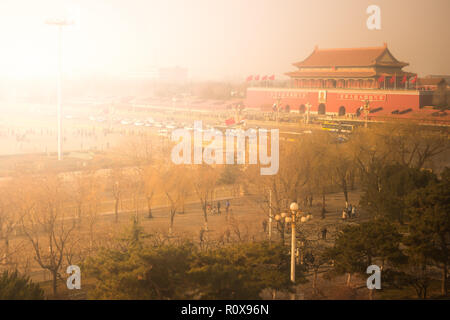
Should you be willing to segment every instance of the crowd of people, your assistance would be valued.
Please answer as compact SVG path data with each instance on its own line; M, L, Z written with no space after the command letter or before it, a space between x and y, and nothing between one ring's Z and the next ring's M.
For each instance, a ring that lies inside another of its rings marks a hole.
M357 212L356 206L351 204L349 204L343 209L342 214L342 220L345 221L349 219L356 218Z
M65 144L65 150L77 150L81 151L90 150L103 150L108 149L115 143L117 138L121 137L144 136L148 133L144 130L139 128L116 128L94 127L80 127L64 128L62 134L63 141ZM57 134L56 128L35 128L27 129L14 127L10 128L5 127L0 130L0 142L8 144L12 148L11 153L20 152L44 152L56 148L56 144L52 143L56 140Z
M207 206L207 210L208 214L216 214L220 215L221 213L221 202L219 201L218 200L216 205L208 204ZM225 202L225 206L226 214L230 213L229 212L230 205L230 201L227 199Z

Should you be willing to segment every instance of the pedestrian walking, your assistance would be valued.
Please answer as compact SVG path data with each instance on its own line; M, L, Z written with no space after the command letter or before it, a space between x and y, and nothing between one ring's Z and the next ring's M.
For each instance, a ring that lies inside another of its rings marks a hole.
M200 244L202 244L204 240L204 234L205 230L202 228L200 231L199 236Z
M322 240L326 240L327 230L326 226L325 228L324 226L321 231L322 239Z
M348 216L347 210L345 207L344 210L342 212L342 220L345 221L347 220Z
M217 208L218 212L216 213L220 214L221 213L220 209L221 205L219 200L217 203Z

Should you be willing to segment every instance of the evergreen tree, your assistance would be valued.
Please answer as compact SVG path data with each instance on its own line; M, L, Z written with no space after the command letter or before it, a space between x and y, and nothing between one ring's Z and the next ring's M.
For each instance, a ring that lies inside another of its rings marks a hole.
M448 167L443 174L441 181L429 185L425 188L413 192L408 198L407 203L411 217L411 222L409 225L409 234L405 242L411 255L418 257L422 257L422 261L428 263L432 261L442 270L442 280L441 291L443 295L448 295L448 270L450 263L450 170Z
M361 199L362 206L367 210L374 213L375 217L385 217L393 221L396 221L402 224L407 221L406 212L406 197L413 191L425 187L431 182L436 180L436 177L430 172L408 167L403 165L390 165L382 169L380 176L372 177L378 181L365 180L363 185L364 193Z
M351 225L343 229L337 238L334 247L328 250L329 257L334 260L334 270L339 274L346 273L348 277L346 285L350 285L351 278L352 274L365 274L367 267L375 263L376 259L383 269L386 262L398 263L405 259L400 249L401 235L392 223L385 220L374 220L372 221L363 223L360 225Z
M259 295L263 289L282 290L288 290L292 289L292 284L289 277L290 267L290 257L284 246L280 244L270 244L265 243L246 243L234 246L220 248L206 252L200 252L193 262L192 267L189 273L198 290L198 296L202 299L260 299ZM298 267L296 270L296 277L298 283L304 282L303 270Z
M33 283L28 277L24 277L19 275L17 271L12 272L4 271L0 276L0 300L40 300L44 299L44 293L38 284Z
M215 299L259 299L263 289L282 290L289 290L293 287L289 277L290 267L290 258L285 247L279 244L257 243L248 243L211 249L206 251L202 251L190 242L163 244L153 244L144 242L142 236L136 237L137 230L134 226L128 236L120 240L119 244L113 249L104 249L97 255L88 259L85 265L88 275L97 279L97 285L91 297L99 299ZM299 282L304 281L303 272L298 267L296 276Z

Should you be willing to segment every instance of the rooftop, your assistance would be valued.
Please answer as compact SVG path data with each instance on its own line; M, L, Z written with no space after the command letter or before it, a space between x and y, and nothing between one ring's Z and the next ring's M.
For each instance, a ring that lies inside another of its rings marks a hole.
M390 66L403 67L408 65L408 63L398 61L390 52L386 45L379 47L352 48L319 49L317 46L310 56L309 56L304 60L293 64L299 68L308 67L364 67L377 65L384 66Z

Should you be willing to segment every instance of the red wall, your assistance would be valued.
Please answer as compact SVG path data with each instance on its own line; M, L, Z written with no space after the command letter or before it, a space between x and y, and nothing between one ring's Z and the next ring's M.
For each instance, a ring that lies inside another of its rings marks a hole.
M339 107L343 105L346 109L346 113L355 113L357 109L363 105L363 101L367 99L371 100L370 105L372 109L382 107L384 111L404 110L410 108L415 110L422 106L429 105L431 101L431 94L417 91L398 91L395 93L383 90L337 90L329 91L323 90L327 92L326 97L326 113L338 113ZM308 103L312 105L311 112L317 112L319 103L318 98L319 94L319 90L301 90L291 89L259 88L248 88L245 103L246 107L253 108L271 112L273 104L279 101L283 108L289 104L291 111L295 111L299 110L300 105Z

